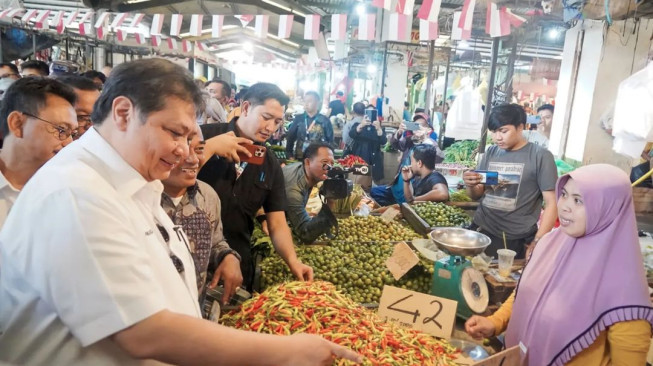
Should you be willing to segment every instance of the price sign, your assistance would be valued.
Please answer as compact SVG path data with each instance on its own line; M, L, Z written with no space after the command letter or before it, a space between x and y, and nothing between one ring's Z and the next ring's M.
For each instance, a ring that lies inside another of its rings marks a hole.
M393 254L386 260L386 266L396 280L398 280L406 274L412 268L419 263L419 258L405 242L400 242L394 246Z
M450 338L453 330L455 319L457 306L457 302L452 300L442 298L390 286L384 286L378 310L378 315L388 321L392 321L404 327L411 328L443 338Z
M380 217L384 222L388 223L392 222L399 214L401 212L393 207L389 207Z
M521 366L521 359L520 350L519 346L515 346L506 350L496 354L491 357L481 361L473 364L473 366Z

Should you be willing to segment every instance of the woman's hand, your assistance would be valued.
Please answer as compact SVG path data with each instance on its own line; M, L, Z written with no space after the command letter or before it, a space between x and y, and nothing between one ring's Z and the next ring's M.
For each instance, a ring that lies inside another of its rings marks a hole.
M496 328L494 324L488 318L475 315L468 319L465 325L465 329L466 333L475 339L481 339L491 337L495 335Z

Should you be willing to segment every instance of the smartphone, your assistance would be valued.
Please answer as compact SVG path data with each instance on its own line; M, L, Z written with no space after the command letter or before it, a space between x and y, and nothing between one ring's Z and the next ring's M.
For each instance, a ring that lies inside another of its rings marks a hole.
M405 127L406 125L406 130L409 131L414 131L419 130L421 126L420 127L419 123L414 122L410 122L406 121L408 122L404 122Z
M239 152L238 155L241 162L246 162L250 164L257 165L262 165L266 154L267 150L265 146L250 144L242 144L252 155L251 157L247 157L247 156Z
M370 122L375 122L377 119L377 111L373 109L366 109L365 112L365 114Z
M528 116L527 117L527 124L537 124L541 123L541 117L538 115L530 115Z
M498 185L498 175L499 175L497 171L489 171L475 170L474 172L479 174L482 176L481 181L482 184L487 185Z

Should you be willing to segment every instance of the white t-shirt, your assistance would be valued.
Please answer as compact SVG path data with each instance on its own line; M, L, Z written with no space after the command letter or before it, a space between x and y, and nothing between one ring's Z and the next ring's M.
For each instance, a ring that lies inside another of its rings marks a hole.
M121 157L93 128L81 138L64 149L39 170L24 188L13 207L0 236L0 341L0 361L24 365L139 365L152 363L132 359L108 337L164 309L200 318L194 266L182 232L176 229L159 204L163 187L160 181L148 182ZM169 250L181 259L185 270L180 276L171 260ZM157 223L169 234L169 249Z
M0 171L0 228L2 227L8 215L9 211L13 205L17 198L20 191L16 189L9 183Z

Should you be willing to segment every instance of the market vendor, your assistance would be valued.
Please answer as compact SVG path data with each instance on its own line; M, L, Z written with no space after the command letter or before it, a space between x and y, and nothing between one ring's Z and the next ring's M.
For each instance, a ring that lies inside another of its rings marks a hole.
M188 139L196 124L197 113L202 107L201 94L188 70L167 60L152 58L121 64L113 72L95 106L92 116L94 126L40 169L23 189L0 234L0 266L3 270L0 285L0 363L19 365L138 365L146 364L322 365L339 355L358 360L350 351L316 336L304 335L280 337L236 330L201 319L193 260L183 240L185 233L175 226L160 205L162 182L188 153ZM67 102L66 119L76 123L73 105Z
M650 343L653 314L637 232L637 225L630 182L625 173L615 166L601 164L582 167L561 178L557 184L557 208L561 223L561 228L544 236L536 248L513 295L491 317L472 316L465 325L466 331L474 338L492 337L505 331L506 348L519 345L529 365L565 365L569 366L606 365L626 366L645 365Z
M292 273L299 279L312 280L314 274L312 268L300 262L296 255L290 230L286 220L286 199L284 178L279 162L271 151L267 151L262 165L234 162L239 160L236 155L230 159L214 156L209 159L199 173L198 178L212 186L219 195L222 205L222 219L225 238L231 247L236 250L241 257L241 268L244 286L251 292L254 278L254 263L250 241L254 226L253 221L260 207L264 208L268 228L274 247L288 265ZM258 144L264 144L283 123L284 109L290 99L276 85L268 83L258 83L251 86L243 98L240 117L227 124L210 124L201 126L204 138L208 140L225 135L233 135L250 140Z
M471 229L477 230L490 237L492 244L485 250L486 255L497 256L497 250L506 247L517 252L516 258L525 258L527 250L532 249L539 240L553 228L557 217L555 193L555 184L557 177L557 170L552 153L544 148L528 142L523 135L527 117L523 108L515 104L508 104L494 107L490 115L488 127L492 134L495 145L489 147L476 170L498 172L498 185L485 185L481 183L482 175L474 171L466 171L463 176L468 195L475 200L481 199L481 203L474 216ZM543 200L545 205L539 229L537 224L541 213Z
M437 152L436 148L431 145L422 144L414 147L410 156L410 165L402 168L401 176L397 178L403 181L403 195L405 202L424 201L440 202L449 200L449 193L446 179L439 173L434 171ZM393 185L381 186L374 187L371 191L371 195L374 200L382 206L386 206L398 203L395 199L393 192Z
M338 224L328 205L332 202L327 201L316 216L310 217L306 209L306 205L313 187L327 179L328 167L334 165L333 149L327 143L311 143L304 152L304 161L285 166L283 170L288 207L286 213L291 225L292 232L303 242L312 243L317 237L330 231L333 226Z

